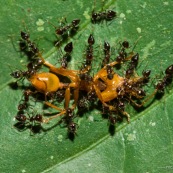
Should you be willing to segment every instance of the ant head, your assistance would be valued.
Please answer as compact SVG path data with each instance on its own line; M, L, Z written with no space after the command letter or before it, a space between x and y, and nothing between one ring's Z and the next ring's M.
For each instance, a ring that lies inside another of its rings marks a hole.
M19 121L20 122L25 122L27 118L24 114L19 112L17 115L16 117L15 115L15 119Z
M22 71L15 71L10 74L13 78L18 78L16 79L23 77L23 75Z
M55 31L57 35L63 35L64 33L64 28L57 28L59 29L55 29L57 30Z
M110 20L112 20L115 16L116 18L116 12L112 10L108 10L107 13L107 19Z
M123 41L122 44L123 47L125 48L129 48L129 42L127 41Z
M95 21L97 19L98 15L99 14L93 11L92 14L92 20Z
M68 126L68 133L70 133L74 135L76 134L77 126L77 124L73 122L70 122Z
M71 22L73 27L77 27L79 25L80 21L80 19L76 19Z

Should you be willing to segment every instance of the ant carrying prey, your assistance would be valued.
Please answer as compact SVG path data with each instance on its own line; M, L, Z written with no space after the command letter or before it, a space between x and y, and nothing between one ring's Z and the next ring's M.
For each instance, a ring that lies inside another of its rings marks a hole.
M90 73L93 59L98 58L94 54L95 37L91 34L89 36L87 42L88 43L85 56L85 62L80 70L69 69L67 65L67 58L70 56L74 46L72 42L68 43L64 48L65 55L62 58L61 65L57 67L45 60L42 54L36 46L30 39L29 33L21 32L22 39L25 40L30 50L35 53L36 58L32 61L28 63L26 71L16 71L10 74L17 79L27 79L35 89L35 91L28 90L24 92L24 98L22 103L18 107L19 113L16 118L19 122L25 125L33 125L39 123L47 123L53 119L61 117L61 123L64 123L68 130L68 133L75 135L78 127L74 120L75 120L74 112L77 107L79 108L86 107L86 103L93 106L97 100L99 101L103 107L103 109L107 111L110 116L108 116L110 124L114 125L118 121L125 117L129 123L130 121L130 116L126 109L127 103L135 107L142 107L159 92L163 93L166 87L172 82L173 76L173 65L169 66L165 71L163 79L159 81L154 90L150 95L143 89L150 81L151 70L144 70L141 75L137 75L135 71L138 66L140 57L139 54L132 51L128 52L129 45L129 41L123 41L120 46L117 57L111 62L111 53L112 47L108 42L104 41L103 48L104 56L101 62L101 66L91 77ZM29 100L30 95L34 95L36 93L41 93L45 98L43 103L59 112L47 118L36 116L27 117L23 112L28 110ZM117 66L120 66L128 62L126 71L121 75L115 70ZM58 94L65 98L59 101L64 103L64 107L59 107ZM43 65L50 71L41 71ZM64 94L60 94L62 90Z

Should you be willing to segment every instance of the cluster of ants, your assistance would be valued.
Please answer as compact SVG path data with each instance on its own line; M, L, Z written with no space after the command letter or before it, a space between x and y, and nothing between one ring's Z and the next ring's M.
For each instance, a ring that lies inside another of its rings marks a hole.
M71 58L71 54L73 50L73 43L71 42L67 44L64 48L65 55L61 58L61 66L57 67L44 59L41 52L34 42L30 40L30 36L28 33L21 31L21 40L27 45L27 49L34 55L27 65L27 70L25 71L18 70L11 73L11 76L17 79L17 80L26 79L30 82L31 87L26 89L23 94L23 98L18 106L18 112L15 117L18 122L15 127L30 128L34 133L35 127L41 127L41 123L47 123L54 119L58 119L58 125L63 124L68 130L68 134L76 135L78 127L78 125L75 121L76 115L75 110L82 111L88 110L88 106L92 106L96 103L100 102L102 104L101 108L104 114L106 114L110 125L115 125L118 121L122 121L123 117L127 118L127 122L130 122L130 115L125 111L126 103L129 103L136 107L141 107L158 93L164 93L165 88L172 82L173 76L173 65L170 65L165 71L165 77L157 83L153 92L148 96L143 88L150 80L150 70L143 71L141 76L138 76L135 71L139 61L139 54L132 51L128 53L129 44L128 40L121 43L116 56L112 62L111 57L111 47L109 43L105 41L103 51L104 56L101 64L101 68L93 75L91 75L92 63L95 58L94 51L95 37L90 33L85 54L85 59L79 70L73 70L68 68L68 63ZM35 98L39 95L42 95L44 104L45 105L58 111L60 113L47 117L40 114L31 115L28 111L29 107L30 96ZM100 22L103 20L109 21L116 17L116 12L110 10L103 12L92 12L91 20L94 24ZM58 36L62 36L61 41L62 41L65 34L69 35L69 33L78 29L80 21L79 19L75 19L71 23L60 27L56 27L56 33ZM115 72L115 69L119 67L126 62L129 62L126 70L123 76L121 76ZM41 71L43 65L48 68L49 72ZM59 102L63 102L64 106L60 109Z

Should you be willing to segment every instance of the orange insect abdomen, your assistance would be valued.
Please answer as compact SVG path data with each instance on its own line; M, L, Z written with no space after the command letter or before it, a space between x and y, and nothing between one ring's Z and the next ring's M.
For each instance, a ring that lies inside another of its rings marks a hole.
M50 92L54 92L58 90L60 86L60 82L58 77L54 74L52 73L46 72L44 73L39 73L32 76L29 80L32 84L39 92L44 93Z

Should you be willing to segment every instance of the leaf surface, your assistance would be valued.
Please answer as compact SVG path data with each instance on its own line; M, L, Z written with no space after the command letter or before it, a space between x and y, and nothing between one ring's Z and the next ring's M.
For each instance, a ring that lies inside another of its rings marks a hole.
M0 100L1 104L0 115L0 164L0 172L52 172L50 173L59 172L100 172L161 172L172 169L173 165L173 141L172 137L173 125L172 107L173 99L173 91L170 86L164 96L160 100L156 99L143 110L138 112L129 106L129 113L131 116L131 124L125 122L117 125L115 135L111 137L108 131L107 120L101 119L101 112L96 110L89 112L79 120L79 124L78 135L73 142L66 138L66 128L56 127L45 133L43 132L30 137L30 130L19 132L13 127L14 123L14 117L17 112L17 107L21 98L22 93L21 89L14 90L9 85L13 80L10 75L11 70L20 69L25 69L27 58L19 50L18 42L21 30L29 32L32 38L43 52L45 58L51 62L57 62L57 56L60 56L58 51L54 47L53 43L56 39L54 33L54 29L49 22L58 26L59 20L65 17L68 23L77 18L81 19L81 24L80 29L72 40L74 45L73 58L70 64L70 68L74 69L78 69L79 65L83 60L83 53L86 47L89 34L93 33L95 38L97 47L95 48L99 55L104 41L109 41L112 46L117 47L120 41L127 40L133 45L138 39L135 50L140 56L140 63L137 71L140 75L143 69L151 69L153 82L157 81L163 76L162 72L170 65L173 64L173 51L172 47L173 41L172 23L173 19L173 2L170 0L164 2L154 0L138 1L126 0L109 1L104 4L104 9L112 9L117 11L118 17L112 22L108 23L104 22L96 25L91 24L89 17L93 9L93 1L57 1L53 0L49 2L45 0L39 1L22 1L6 0L0 8L1 13L0 38L0 51L1 55L0 62L1 66L0 71ZM96 2L96 11L102 8L102 3ZM148 89L148 93L152 93L153 89L153 85L149 85ZM43 25L39 25L39 20L44 21ZM96 68L100 64L95 60ZM92 121L92 118L97 119L99 121Z

